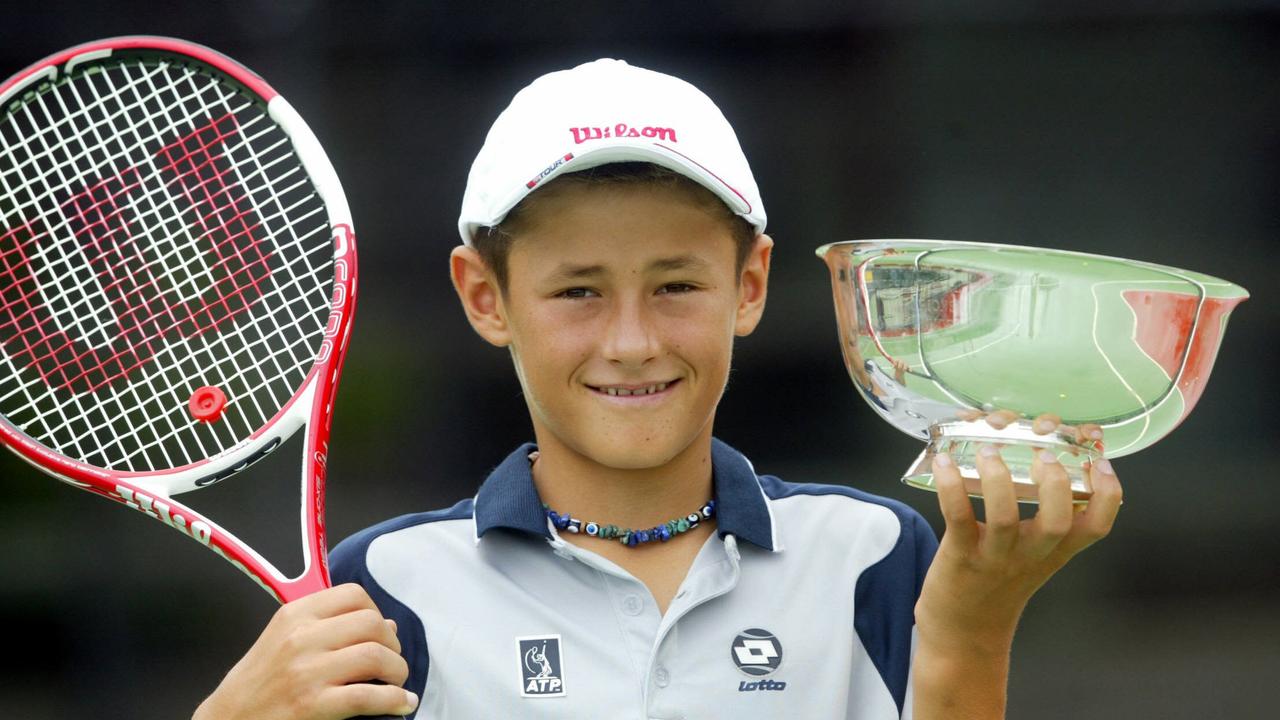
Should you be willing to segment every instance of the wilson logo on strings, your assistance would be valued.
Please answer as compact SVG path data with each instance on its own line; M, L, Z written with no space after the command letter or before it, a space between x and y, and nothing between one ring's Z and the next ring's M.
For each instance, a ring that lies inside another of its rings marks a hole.
M77 393L96 391L138 371L172 343L223 329L259 301L271 272L266 230L226 154L225 139L241 135L238 121L229 114L197 127L155 152L148 162L69 188L69 196L53 211L8 229L0 226L0 342L16 364L35 369L49 386ZM166 219L163 230L144 235L135 217L154 214ZM170 256L178 257L178 271L161 271L176 264Z

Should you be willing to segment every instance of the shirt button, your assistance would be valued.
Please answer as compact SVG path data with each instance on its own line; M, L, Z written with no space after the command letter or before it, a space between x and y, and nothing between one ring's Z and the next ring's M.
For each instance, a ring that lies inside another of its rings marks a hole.
M670 674L665 668L661 667L655 671L655 681L658 686L664 688L668 686L670 682Z
M624 612L629 615L639 615L643 609L643 601L638 595L628 595L624 597L622 605Z

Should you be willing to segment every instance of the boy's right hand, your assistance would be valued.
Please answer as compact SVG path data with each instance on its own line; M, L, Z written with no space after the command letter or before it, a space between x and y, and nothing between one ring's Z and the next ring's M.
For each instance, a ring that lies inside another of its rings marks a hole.
M401 687L409 675L393 621L384 618L363 588L352 583L327 589L282 606L244 657L234 666L214 692L198 708L192 720L337 720L364 715L404 715L414 710L419 698Z

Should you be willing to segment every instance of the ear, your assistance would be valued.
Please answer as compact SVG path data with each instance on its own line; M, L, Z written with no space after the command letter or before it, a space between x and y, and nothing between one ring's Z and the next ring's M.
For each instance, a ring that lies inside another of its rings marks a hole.
M484 339L495 346L504 347L510 344L510 336L500 289L496 278L475 249L468 246L457 246L452 252L450 258L451 278L466 315L473 329Z
M755 243L744 264L739 284L739 296L735 326L735 335L746 336L753 332L759 322L763 312L767 295L767 286L773 241L768 235L762 234L756 238Z

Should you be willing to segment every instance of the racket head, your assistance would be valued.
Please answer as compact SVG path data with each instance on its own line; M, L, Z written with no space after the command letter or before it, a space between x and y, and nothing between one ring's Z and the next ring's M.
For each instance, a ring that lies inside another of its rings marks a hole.
M171 38L132 36L85 43L37 62L0 85L0 440L43 471L83 489L117 500L169 524L223 554L283 600L301 592L256 552L170 496L217 482L251 465L304 425L303 516L307 592L327 585L323 515L323 485L332 405L354 313L357 264L349 209L334 169L312 132L289 103L249 69L209 48Z

